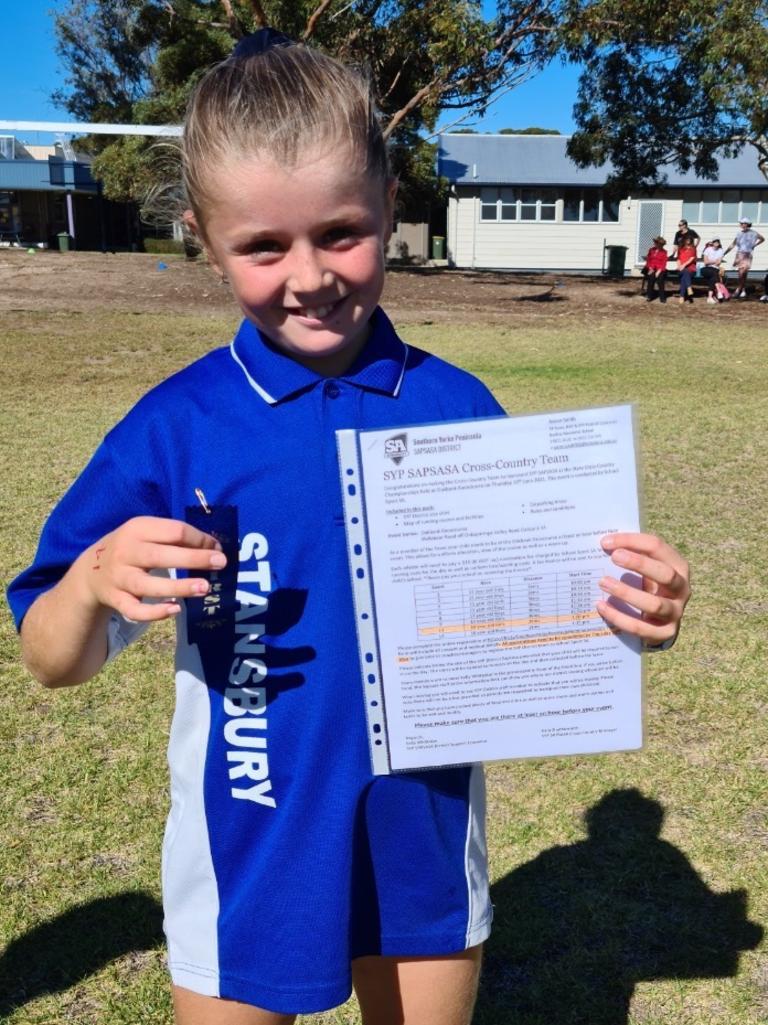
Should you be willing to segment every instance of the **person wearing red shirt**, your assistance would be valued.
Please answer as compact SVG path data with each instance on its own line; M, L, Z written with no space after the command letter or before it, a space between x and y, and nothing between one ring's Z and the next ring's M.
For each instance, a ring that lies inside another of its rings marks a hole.
M653 301L657 293L660 302L665 304L666 300L665 286L668 255L665 249L666 241L662 236L658 236L653 239L653 245L646 254L644 271L646 275L646 298L648 302Z
M696 245L691 238L686 238L679 245L677 251L677 262L680 275L679 304L683 304L687 301L693 303L693 294L692 281L696 271L697 257Z

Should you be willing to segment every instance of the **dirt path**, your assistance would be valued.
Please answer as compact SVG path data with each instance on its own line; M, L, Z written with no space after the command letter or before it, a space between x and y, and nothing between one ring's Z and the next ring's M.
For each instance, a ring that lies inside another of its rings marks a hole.
M433 321L535 324L555 323L564 317L584 321L637 314L653 324L672 318L698 321L708 316L729 321L765 317L768 324L768 304L757 303L757 287L748 301L709 307L701 296L692 306L679 307L675 296L664 306L646 303L640 292L640 278L612 281L601 277L395 268L388 275L383 304L398 323ZM67 253L0 249L0 311L41 310L46 303L51 310L86 312L107 307L117 310L226 313L233 310L228 289L220 284L204 261L136 254Z

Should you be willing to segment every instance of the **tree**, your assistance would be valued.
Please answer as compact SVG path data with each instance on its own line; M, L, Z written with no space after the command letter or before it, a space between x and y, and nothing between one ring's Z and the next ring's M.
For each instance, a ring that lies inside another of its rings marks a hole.
M266 23L297 39L307 41L345 60L370 68L404 195L422 198L435 174L423 134L433 132L440 111L451 108L481 113L498 89L513 87L551 59L550 45L560 0L500 0L495 18L485 18L478 0L232 0L69 0L69 5L56 19L59 53L67 69L67 87L56 100L81 119L146 123L180 122L191 89L205 69L231 51L234 41ZM138 198L154 175L152 143L121 140L91 143L102 150L93 167L111 198Z
M502 128L498 134L505 135L561 135L560 131L555 129L548 129L540 127L533 126L521 129L509 128Z
M559 34L566 56L584 65L574 114L578 129L569 142L568 153L582 167L610 162L614 169L607 183L622 192L650 188L663 183L670 165L714 181L717 177L719 156L732 156L748 146L756 150L758 166L768 178L768 0L690 0L675 6L640 0L569 0Z

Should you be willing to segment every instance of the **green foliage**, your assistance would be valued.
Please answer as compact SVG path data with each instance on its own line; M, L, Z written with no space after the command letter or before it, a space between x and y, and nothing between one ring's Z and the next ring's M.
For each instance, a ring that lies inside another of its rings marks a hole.
M267 23L296 39L303 39L346 61L369 68L394 152L394 162L408 204L437 201L441 195L422 135L433 130L441 110L458 107L481 112L497 88L512 85L549 60L554 11L561 0L500 0L495 18L487 19L476 0L432 0L427 4L404 0L337 0L326 7L315 0L184 0L72 0L55 19L59 54L67 70L67 86L55 99L81 120L146 123L177 123L182 120L190 91L204 70L230 53L236 40L259 27L262 12ZM95 172L103 177L106 197L116 199L140 199L147 189L164 183L153 163L150 144L132 139L90 138L91 151L102 151Z
M560 131L555 129L550 129L533 126L521 129L509 128L504 128L500 130L499 134L504 135L561 135Z
M493 19L476 0L386 0L334 0L326 6L313 0L163 0L72 0L56 17L58 50L67 71L67 85L53 98L81 120L175 124L182 120L190 91L204 70L230 52L236 39L260 26L261 15L274 27L371 71L408 205L440 202L441 193L422 141L445 109L462 108L480 116L498 88L512 88L557 55L584 66L574 114L578 129L569 143L569 154L580 166L613 164L608 184L620 192L651 188L663 181L665 164L715 180L719 158L751 145L764 172L768 174L768 0L691 0L677 7L641 0L499 0ZM147 189L165 183L146 141L94 137L84 143L93 152L104 151L97 167L110 199L141 199ZM502 134L557 134L552 130L533 127L502 130Z
M157 238L145 237L143 240L143 245L146 252L153 254L184 254L185 250L184 243L180 240L169 238Z
M568 0L558 39L568 57L584 65L574 114L579 129L569 143L569 155L581 166L613 163L612 183L620 192L652 187L664 181L666 164L715 181L720 156L734 155L747 145L756 151L758 165L765 175L768 163L768 0L730 0L726 3L697 0L671 6L640 0Z
M93 161L93 173L96 178L102 181L105 195L110 198L117 196L124 200L141 201L155 183L152 173L150 155L151 141L144 137L128 136L107 144Z

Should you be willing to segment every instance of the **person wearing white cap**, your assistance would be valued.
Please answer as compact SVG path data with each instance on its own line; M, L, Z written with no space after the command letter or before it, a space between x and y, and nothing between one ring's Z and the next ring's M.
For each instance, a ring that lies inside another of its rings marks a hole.
M751 267L754 249L765 241L764 237L752 229L752 222L746 218L742 218L739 223L740 231L725 251L724 256L735 247L737 251L734 261L734 267L739 271L735 295L740 299L746 299L746 280Z

